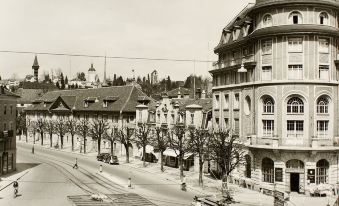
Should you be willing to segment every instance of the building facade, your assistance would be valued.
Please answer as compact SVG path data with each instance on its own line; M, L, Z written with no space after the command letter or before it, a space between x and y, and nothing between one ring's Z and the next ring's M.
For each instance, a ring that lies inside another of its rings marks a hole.
M116 86L114 87L110 87L90 89L67 90L63 90L48 92L38 99L33 102L33 105L25 109L27 126L29 128L32 121L37 121L38 119L49 120L55 120L62 119L66 121L69 119L73 119L80 121L85 119L89 122L89 126L94 119L105 119L109 124L109 130L118 129L125 127L133 128L135 127L136 105L143 104L147 105L151 100L140 90L134 86ZM125 155L125 149L119 144L115 142L114 147L115 155ZM136 146L131 144L130 147L130 157L136 155L138 150ZM105 144L105 140L102 140L103 149L110 144ZM82 148L83 141L79 141L80 145L77 146ZM79 140L83 137L76 135ZM54 134L56 140L58 134ZM86 139L91 140L90 135ZM94 141L92 147L96 147Z
M339 180L338 162L339 150L338 84L339 76L338 70L339 28L339 20L338 16L339 2L335 0L293 0L257 0L255 4L250 4L222 30L221 40L214 50L219 58L210 72L213 76L213 123L224 128L231 128L246 143L248 151L246 170L243 175L259 184L261 188L270 189L276 188L283 191L307 192L312 186L322 184L337 184Z
M183 99L179 89L177 95L174 99L166 93L162 94L162 99L147 106L145 105L138 105L136 112L136 123L146 123L150 125L154 128L164 128L171 130L174 126L179 124L186 128L206 128L211 127L212 111L212 98L205 98L205 92L203 91L200 98L198 99L189 98L187 94ZM172 167L179 167L178 156L179 152L169 148L164 153L164 165ZM194 171L198 171L198 159L191 153L186 153L184 156L184 166L185 170L193 169ZM149 147L148 154L145 155L155 154L154 155L156 159L160 159L160 154L154 151L152 147Z
M0 147L0 175L6 174L16 170L16 101L18 96L8 91L2 86L0 88Z

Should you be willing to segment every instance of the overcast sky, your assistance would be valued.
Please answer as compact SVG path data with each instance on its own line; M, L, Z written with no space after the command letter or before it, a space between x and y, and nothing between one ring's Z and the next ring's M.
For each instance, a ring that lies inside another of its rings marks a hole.
M1 0L0 13L0 50L8 50L81 54L98 55L119 56L159 58L210 60L218 59L212 51L220 39L222 28L247 5L255 0L56 0ZM125 76L132 76L131 70L135 69L136 75L145 75L157 68L160 78L169 75L174 79L179 80L194 72L194 63L158 61L113 60L109 59L107 63L107 75L112 77L114 73ZM101 79L103 74L104 60L99 58L93 58L38 55L38 59L40 66L39 72L60 68L67 75L73 77L76 72L84 71L86 75L92 61ZM0 75L4 78L10 78L15 72L20 78L32 73L33 54L10 54L0 53ZM196 74L207 75L212 63L195 63Z

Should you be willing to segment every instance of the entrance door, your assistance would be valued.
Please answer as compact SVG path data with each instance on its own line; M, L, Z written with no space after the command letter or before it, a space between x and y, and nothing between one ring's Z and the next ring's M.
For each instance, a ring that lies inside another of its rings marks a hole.
M291 173L290 176L290 188L291 192L299 192L297 193L301 192L299 190L300 178L299 173Z

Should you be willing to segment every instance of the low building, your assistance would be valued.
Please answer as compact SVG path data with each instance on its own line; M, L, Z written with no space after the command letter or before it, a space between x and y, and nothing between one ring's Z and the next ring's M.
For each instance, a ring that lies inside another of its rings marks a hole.
M182 124L184 127L207 128L211 126L212 112L212 99L208 98L205 98L205 92L203 91L200 99L185 98L181 98L180 95L175 98L170 98L167 93L164 93L161 100L153 103L148 106L142 105L138 105L136 113L137 123L147 123L153 127L160 127L164 128L171 129L177 124ZM165 158L165 165L173 167L178 167L178 152L169 148L164 152ZM194 165L199 166L193 162L197 162L192 153L187 153L184 157L184 161L185 169L188 170ZM159 154L149 147L146 153L153 153L159 160ZM153 157L148 154L144 155ZM198 171L197 167L195 170Z
M7 90L2 86L0 88L0 175L6 174L16 170L16 101L18 96L12 93Z
M114 87L110 87L91 89L63 90L48 92L38 99L33 102L33 105L25 109L26 113L27 124L32 121L37 121L38 119L49 120L66 119L88 120L89 124L95 119L102 118L109 123L110 129L117 128L127 127L135 128L136 105L143 104L147 105L152 100L135 86L116 86ZM121 147L117 147L117 144L114 144L116 155L124 155L125 151ZM130 145L130 157L133 157L133 151L137 151L136 146ZM106 146L103 140L103 146Z

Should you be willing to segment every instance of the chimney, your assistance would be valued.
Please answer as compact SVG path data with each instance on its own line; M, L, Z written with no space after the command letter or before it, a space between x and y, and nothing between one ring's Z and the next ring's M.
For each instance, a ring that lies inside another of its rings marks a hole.
M201 97L201 99L205 99L206 98L206 94L205 90L202 90Z
M178 97L176 98L181 99L181 93L179 89L178 93Z

